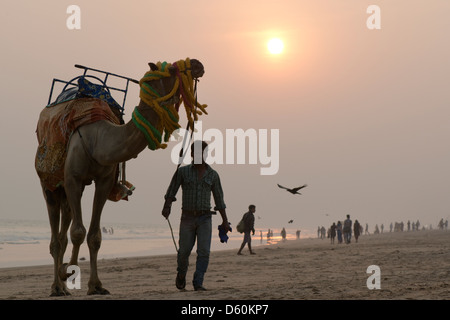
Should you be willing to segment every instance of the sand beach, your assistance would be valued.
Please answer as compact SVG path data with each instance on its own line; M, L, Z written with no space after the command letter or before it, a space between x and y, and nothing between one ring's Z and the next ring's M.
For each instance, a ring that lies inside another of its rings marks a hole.
M104 296L86 296L89 273L89 261L80 262L81 274L81 289L71 289L72 296L62 297L49 297L53 276L52 265L8 268L0 268L0 299L5 300L181 300L385 300L450 300L450 232L442 229L410 232L397 232L361 236L358 243L344 244L330 244L328 239L310 239L290 240L267 246L259 246L255 248L256 255L250 255L246 249L240 257L235 250L212 252L204 284L208 291L194 292L191 282L195 264L195 249L192 253L185 292L175 288L176 260L175 254L146 257L99 259L99 277L111 294ZM379 289L368 289L367 279L376 273L367 273L367 268L372 265L379 266Z

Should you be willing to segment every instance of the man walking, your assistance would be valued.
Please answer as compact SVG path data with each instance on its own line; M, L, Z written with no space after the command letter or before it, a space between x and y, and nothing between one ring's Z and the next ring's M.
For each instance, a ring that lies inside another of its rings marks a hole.
M344 222L343 230L344 236L344 240L346 244L349 244L351 240L352 230L352 220L350 219L350 215L347 214L347 218Z
M165 195L165 203L161 214L167 219L170 215L172 202L176 200L176 195L180 186L182 186L182 211L179 234L179 248L177 258L177 268L176 287L181 290L185 289L190 254L195 243L197 240L197 252L196 269L193 278L194 291L202 291L206 290L203 286L204 274L206 273L209 261L212 232L211 211L211 193L213 194L215 205L215 209L220 212L222 219L222 228L226 233L230 229L226 213L222 187L218 173L214 170L206 163L204 158L207 147L207 143L203 141L195 141L191 147L191 155L194 161L189 165L180 167L174 175Z
M239 255L243 254L241 252L247 243L250 253L251 254L255 254L251 247L251 237L250 233L251 231L253 236L255 234L254 223L255 220L254 215L256 209L255 205L250 205L249 207L249 211L245 213L243 217L244 223L244 238L240 248L237 254Z

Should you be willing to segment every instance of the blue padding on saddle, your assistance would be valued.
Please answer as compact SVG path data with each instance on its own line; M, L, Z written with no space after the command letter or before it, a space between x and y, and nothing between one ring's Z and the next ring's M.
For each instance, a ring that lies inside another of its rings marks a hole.
M124 108L117 103L107 90L105 90L103 86L95 84L89 81L84 77L80 77L78 80L78 91L81 96L96 98L100 99L104 101L113 108L117 108L123 115Z
M59 94L55 101L50 105L54 105L67 101L77 98L78 93L78 89L77 87L73 87L73 88L68 89Z

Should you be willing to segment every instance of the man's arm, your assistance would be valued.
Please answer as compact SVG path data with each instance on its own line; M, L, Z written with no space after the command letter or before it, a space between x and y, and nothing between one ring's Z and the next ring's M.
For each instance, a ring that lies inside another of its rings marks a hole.
M171 212L171 208L172 202L176 201L176 197L175 196L177 193L182 181L182 175L179 169L178 169L173 176L170 184L168 188L164 197L165 198L165 202L162 211L162 215L167 219L169 216Z
M227 233L230 229L230 228L225 208L226 208L226 206L224 202L224 195L220 180L220 178L218 174L216 174L216 178L212 186L212 192L216 206L214 207L220 212L222 219L222 227Z

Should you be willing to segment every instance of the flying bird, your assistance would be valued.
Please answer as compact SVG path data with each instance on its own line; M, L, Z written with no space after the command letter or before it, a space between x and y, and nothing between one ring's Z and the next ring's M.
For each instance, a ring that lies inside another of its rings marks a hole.
M288 222L289 224L294 222L292 221L294 220L289 220Z
M300 194L300 195L302 194L297 191L307 186L306 184L300 187L292 188L292 189L284 187L279 184L277 184L279 188L285 189L289 192L293 194Z

